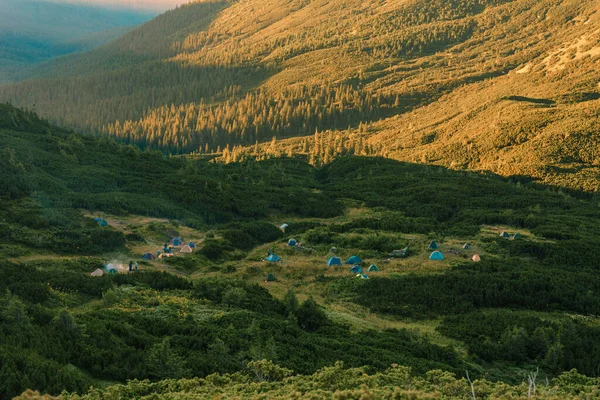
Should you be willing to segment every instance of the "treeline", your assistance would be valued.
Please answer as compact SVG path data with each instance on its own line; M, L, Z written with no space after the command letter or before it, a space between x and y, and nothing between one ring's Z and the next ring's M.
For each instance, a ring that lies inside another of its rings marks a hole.
M242 162L249 160L263 160L275 158L307 157L309 165L318 166L323 166L343 156L374 156L385 157L389 154L387 147L383 144L368 140L365 134L368 130L369 124L360 122L356 133L329 130L325 131L315 131L314 135L303 138L292 143L278 141L276 137L272 138L270 142L263 144L256 143L252 146L236 145L232 146L228 144L222 150L219 146L217 149L222 151L217 159L223 163ZM394 106L399 103L396 99Z
M264 90L246 94L241 100L237 100L234 92L232 97L222 104L213 106L202 103L165 107L152 110L139 121L128 120L123 123L117 122L103 128L103 133L118 140L138 145L143 148L159 149L175 153L204 152L219 152L231 143L248 144L267 141L274 137L281 138L292 136L306 136L317 130L343 128L382 116L400 106L397 97L391 94L383 94L354 88L348 84L334 87L326 86L311 87L301 86L273 94Z

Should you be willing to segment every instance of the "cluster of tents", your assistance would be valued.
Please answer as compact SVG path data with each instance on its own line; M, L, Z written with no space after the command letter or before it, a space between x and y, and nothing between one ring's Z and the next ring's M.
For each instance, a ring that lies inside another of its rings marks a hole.
M439 250L440 248L436 241L432 241L428 247L429 250L433 250L429 257L430 260L435 261L439 261L444 260L444 254ZM471 259L472 261L477 262L481 261L481 257L477 254L474 254ZM463 249L468 250L472 248L469 243L465 243L462 247ZM457 254L459 252L453 251Z
M176 248L182 246L179 250L180 253L189 254L193 253L194 249L196 249L195 243L191 242L183 246L183 240L178 236L171 239L171 246L165 244L162 250L157 251L157 256L149 252L142 255L143 259L148 261L156 259L157 257L160 259L169 257L173 256L172 248Z
M522 235L519 233L518 232L512 235L511 235L505 231L503 231L500 233L500 237L507 239L513 240L522 238Z
M359 256L353 255L344 262L344 264L353 265L349 272L356 275L357 278L365 279L369 279L368 275L365 274L362 267L359 265L363 263L363 261ZM343 266L341 258L334 256L328 259L326 264L328 267ZM373 263L367 270L367 272L378 272L381 270Z

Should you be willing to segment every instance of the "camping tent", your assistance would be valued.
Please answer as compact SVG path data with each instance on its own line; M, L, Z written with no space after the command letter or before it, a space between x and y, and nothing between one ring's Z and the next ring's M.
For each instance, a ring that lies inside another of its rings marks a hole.
M353 255L355 256L351 256L347 261L344 262L347 264L358 264L362 263L362 261L360 257Z
M105 266L106 271L110 274L123 274L128 273L128 269L122 265L120 264L116 264L110 263Z
M94 221L96 221L100 227L108 226L108 225L107 221L101 218L94 218Z
M266 259L267 261L272 262L277 262L281 261L280 257L279 257L275 254L270 254Z
M103 276L104 272L100 269L97 269L91 273L91 276L94 277Z
M328 267L333 266L342 266L342 263L340 258L338 257L332 257L327 261L327 265Z
M367 275L365 274L360 273L356 275L357 278L364 279L369 279Z
M523 236L519 233L515 233L512 237L513 241L515 239L521 239L522 237Z
M166 257L171 257L174 255L170 253L162 253L158 256L159 259L168 258Z
M331 247L329 251L330 253L335 254L337 253L337 248L335 247Z
M265 281L268 282L273 282L277 280L277 279L274 274L270 273L266 275Z
M184 243L183 242L180 237L175 237L174 239L173 237L171 244L172 242L173 246L180 246Z
M429 249L435 250L439 249L439 246L436 241L432 241L429 245Z
M381 270L374 264L373 264L368 268L368 272L378 272Z
M506 238L510 238L510 236L507 232L503 231L500 234L501 237Z
M351 273L361 273L363 272L362 268L358 265L354 265L350 270Z
M146 253L141 257L146 260L151 260L155 259L155 256L151 253Z
M297 245L297 241L296 240L292 238L293 239L289 239L288 244L288 246L295 246Z
M189 254L193 252L192 248L188 245L186 245L181 248L180 252L183 253Z
M408 246L404 248L399 250L394 250L387 256L394 258L402 258L407 256L408 254L409 249Z
M190 242L189 244L188 242L188 246L192 249L195 249L196 247L195 243L194 242Z
M481 260L480 256L477 254L475 254L474 256L473 254L472 261L476 262L480 262Z
M289 225L285 223L280 226L280 230L285 231L285 230Z
M471 249L471 245L469 243L465 243L462 247L464 248L462 249Z
M430 256L429 259L432 260L444 260L444 258L443 254L439 251L433 251Z

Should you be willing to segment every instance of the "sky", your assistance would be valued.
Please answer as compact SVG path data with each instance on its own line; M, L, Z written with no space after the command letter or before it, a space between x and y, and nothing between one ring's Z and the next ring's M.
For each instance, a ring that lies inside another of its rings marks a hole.
M125 7L140 10L163 11L174 8L177 5L189 2L189 0L49 0L63 3L88 4L99 6L118 7Z

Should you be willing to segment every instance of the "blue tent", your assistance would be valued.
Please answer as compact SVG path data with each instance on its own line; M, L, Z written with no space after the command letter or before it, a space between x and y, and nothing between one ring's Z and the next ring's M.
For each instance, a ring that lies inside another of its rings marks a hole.
M180 237L176 237L172 239L172 242L173 246L180 246L184 243L183 242Z
M349 264L358 264L362 263L362 261L360 257L356 256L352 256L344 263Z
M327 265L328 267L333 266L342 266L342 263L340 258L338 257L332 257L327 261Z
M288 244L288 246L295 246L297 245L297 241L296 240L292 238L293 239L289 239Z
M360 273L356 275L357 278L364 279L369 279L369 278L366 274L362 274Z
M519 233L515 233L511 238L514 240L515 239L521 239L522 237L523 236Z
M195 249L196 247L195 243L191 242L189 243L188 244L188 245L190 248Z
M350 270L351 273L361 273L363 272L362 268L358 265L354 265Z
M510 236L507 232L503 231L500 233L500 237L506 238L510 238Z
M279 257L275 254L270 254L266 259L267 261L272 262L277 262L281 261L280 257Z
M151 253L146 253L141 257L146 260L151 260L155 259L155 256Z
M439 249L439 246L436 241L432 241L429 245L429 249L435 250Z
M429 258L431 260L444 260L444 258L443 254L439 251L436 251L432 252Z
M101 218L94 218L93 220L98 223L99 226L103 227L108 226L108 225L107 221Z
M368 268L368 272L378 272L381 270L374 264L373 264Z

